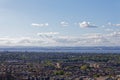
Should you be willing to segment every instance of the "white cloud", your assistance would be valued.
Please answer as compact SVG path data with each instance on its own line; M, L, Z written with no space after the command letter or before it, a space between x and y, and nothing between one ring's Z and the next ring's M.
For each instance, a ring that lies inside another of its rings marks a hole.
M120 35L120 31L115 31L107 35L113 37L118 37L119 39Z
M35 23L30 24L35 27L46 27L50 25L47 23L41 24Z
M39 32L41 33L37 33L37 35L56 35L60 33L58 32Z
M79 23L79 26L82 28L94 28L98 27L89 23L91 22L82 21L84 22Z
M54 39L52 38L57 37L55 36L59 34L59 32L41 32L36 34L43 40L44 39L45 40L49 40L47 41Z
M119 22L118 24L112 24L110 21L108 24L109 26L113 26L120 27L120 26Z
M104 30L110 32L115 30L108 28Z
M62 24L60 25L64 27L65 26L69 26L69 23L64 21L63 21L59 23Z

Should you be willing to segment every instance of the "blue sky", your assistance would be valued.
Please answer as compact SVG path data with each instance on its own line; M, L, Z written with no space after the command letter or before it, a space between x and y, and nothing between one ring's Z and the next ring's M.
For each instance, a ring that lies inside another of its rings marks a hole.
M120 17L120 1L118 0L89 0L0 0L0 46L107 46L120 46L120 40L119 42L120 36Z

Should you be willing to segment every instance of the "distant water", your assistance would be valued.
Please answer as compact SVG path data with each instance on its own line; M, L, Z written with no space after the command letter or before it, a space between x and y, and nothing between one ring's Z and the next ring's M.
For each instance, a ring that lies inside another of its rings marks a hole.
M120 53L120 47L8 47L6 48L0 48L0 51L9 51L13 52L11 51L25 52L25 51L32 52L67 52L82 53Z

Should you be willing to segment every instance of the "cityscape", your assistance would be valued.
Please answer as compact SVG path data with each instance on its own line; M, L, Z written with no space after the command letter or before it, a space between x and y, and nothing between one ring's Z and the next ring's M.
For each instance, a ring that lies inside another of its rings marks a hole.
M0 80L120 80L120 54L106 53L107 54L99 53L76 53L58 52L0 52Z

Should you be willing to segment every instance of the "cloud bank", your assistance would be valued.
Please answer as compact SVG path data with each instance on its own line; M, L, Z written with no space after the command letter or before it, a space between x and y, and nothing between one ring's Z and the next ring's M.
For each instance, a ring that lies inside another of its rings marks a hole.
M40 33L36 34L38 35L38 38L26 37L17 38L16 36L16 38L6 37L0 38L0 46L120 46L120 31L116 31L118 32L113 32L105 34L103 34L93 33L76 36L62 36L57 32L52 32Z

